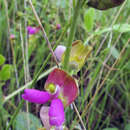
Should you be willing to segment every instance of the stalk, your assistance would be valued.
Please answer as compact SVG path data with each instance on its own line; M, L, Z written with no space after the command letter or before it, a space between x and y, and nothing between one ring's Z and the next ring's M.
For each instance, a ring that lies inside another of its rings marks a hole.
M80 9L82 4L82 0L78 0L76 6L74 10L74 14L72 18L72 21L70 31L68 40L66 49L65 54L63 65L63 69L66 71L69 71L69 59L72 46L72 42L74 38L76 28L78 17L80 13Z

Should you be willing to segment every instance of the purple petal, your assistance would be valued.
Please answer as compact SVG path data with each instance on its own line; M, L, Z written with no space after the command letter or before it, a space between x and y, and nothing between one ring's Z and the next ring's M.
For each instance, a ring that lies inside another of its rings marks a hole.
M56 27L57 30L61 29L61 25L59 24L57 24Z
M25 89L24 91L24 95L23 93L22 96L23 99L33 103L42 104L46 103L47 101L51 99L51 94L50 94L47 92L41 91L34 89Z
M39 27L34 27L28 26L27 28L28 34L32 35L37 33L40 29Z
M64 111L64 107L61 100L59 99L54 99L53 101L52 99L51 105L49 111L49 120L51 125L60 126L64 123L65 118Z
M66 49L66 47L62 45L58 45L54 52L55 55L58 60L61 61L62 56Z

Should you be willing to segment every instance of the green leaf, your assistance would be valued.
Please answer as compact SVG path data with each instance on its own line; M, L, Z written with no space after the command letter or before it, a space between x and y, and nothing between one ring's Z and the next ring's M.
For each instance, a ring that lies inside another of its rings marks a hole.
M95 10L93 8L89 8L91 9L87 10L84 16L84 22L86 29L88 32L92 31L94 23Z
M0 65L4 64L5 60L4 56L0 55Z
M113 26L113 30L123 33L126 32L130 32L130 24L117 24Z
M106 129L102 129L105 130L118 130L118 128L104 128Z
M15 121L15 126L16 130L28 130L28 127L30 127L30 130L37 130L37 129L42 127L42 125L40 121L37 117L30 113L22 112L18 114Z
M12 66L8 64L5 64L2 68L0 72L0 80L6 81L7 80L11 77L11 74Z
M116 31L122 33L130 32L130 24L116 24L114 25L112 26L114 27L110 27L102 29L101 28L97 31L94 33L97 35L102 35L100 34L105 33L111 31Z
M127 124L124 129L125 130L130 130L130 124Z
M119 53L117 49L113 46L110 48L112 56L117 59L119 58Z

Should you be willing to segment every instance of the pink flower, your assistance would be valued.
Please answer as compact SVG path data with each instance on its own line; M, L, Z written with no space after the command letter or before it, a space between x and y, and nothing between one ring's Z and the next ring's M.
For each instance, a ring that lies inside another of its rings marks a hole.
M15 39L15 35L13 34L11 34L10 37L11 40L14 40Z
M53 94L51 94L48 92L41 91L34 89L25 89L24 91L24 95L23 93L22 96L23 99L33 103L42 104L43 104L51 100L51 106L49 108L49 114L48 112L49 117L49 121L50 125L59 126L61 126L64 122L65 118L64 111L64 106L61 100L56 98L57 97L53 98Z
M60 61L61 61L62 56L66 49L66 47L62 45L58 45L54 52L55 55L59 62Z
M60 30L61 29L61 25L59 24L57 24L56 27L57 30Z
M43 104L49 101L51 101L51 104L48 111L49 121L50 125L58 127L61 127L65 120L64 107L64 106L68 106L70 104L74 101L78 94L78 89L77 85L75 81L72 77L62 70L57 68L50 73L47 80L45 84L45 87L46 91L41 91L34 89L26 89L24 90L24 94L22 94L22 98L30 102L41 104ZM43 122L45 126L45 121L43 121ZM42 117L43 117L41 114L39 115Z
M38 33L40 29L40 27L34 27L28 26L27 29L29 35L32 35Z

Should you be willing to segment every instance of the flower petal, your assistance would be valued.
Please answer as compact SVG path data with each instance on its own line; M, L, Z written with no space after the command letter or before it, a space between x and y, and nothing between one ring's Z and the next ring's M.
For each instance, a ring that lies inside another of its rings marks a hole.
M63 105L66 106L70 104L74 101L78 94L78 87L74 79L72 78L74 77L72 77L64 71L60 69L57 68L53 70L49 75L47 80L45 84L45 89L49 84L53 83L54 85L58 85L60 88L59 92L61 97L62 97L63 100L61 101L65 104Z
M23 93L22 96L23 99L33 103L43 104L47 102L47 101L51 99L51 94L50 94L47 92L41 91L34 89L25 89L24 91L24 95Z
M54 52L55 55L59 62L60 60L61 62L61 58L66 49L66 47L62 45L58 45Z
M46 127L46 130L50 130L51 128L51 126L49 122L49 117L48 113L49 111L49 107L45 106L42 106L40 110L40 117L42 122L44 126L45 129Z
M61 100L59 99L54 99L53 101L52 99L51 105L49 109L49 118L50 124L56 126L60 126L64 123L65 119L64 111L64 107Z
M14 40L15 39L15 35L13 34L11 34L10 37L11 40Z
M28 34L32 35L37 33L40 29L39 27L34 27L28 26L27 28Z

